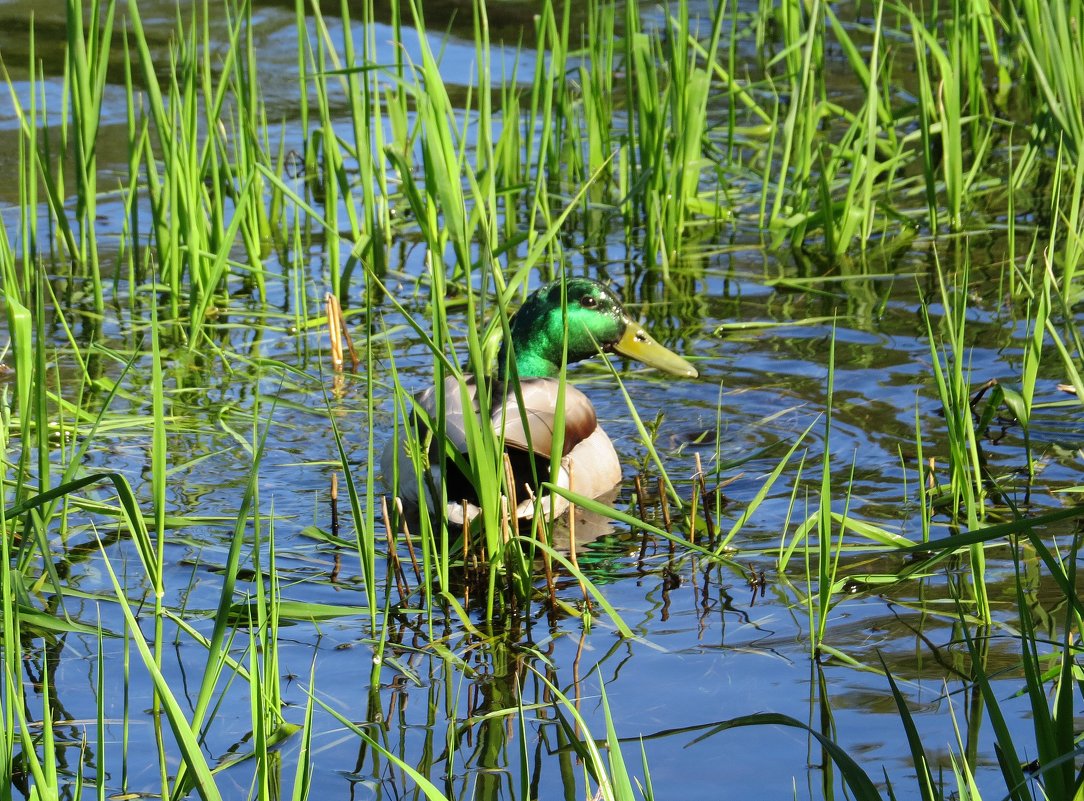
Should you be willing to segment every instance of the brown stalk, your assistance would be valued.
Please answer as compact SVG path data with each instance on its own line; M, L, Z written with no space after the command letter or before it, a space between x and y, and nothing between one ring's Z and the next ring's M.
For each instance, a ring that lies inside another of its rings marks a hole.
M342 372L344 365L343 345L344 341L350 354L353 371L357 371L360 361L349 334L338 298L330 292L325 295L332 365L334 372Z
M569 499L569 506L567 511L568 517L570 562L577 572L577 579L584 598L585 606L590 607L590 602L586 587L580 575L582 575L578 564L576 548L575 515L575 504ZM574 479L573 464L571 460L567 460L566 467L569 479L569 493L574 492Z
M709 547L714 549L716 540L716 530L711 510L700 455L698 451L694 455L696 466L696 473L706 525L709 537Z
M405 604L407 595L406 579L398 555L393 533L388 505L386 496L381 496L382 513L388 546L388 563L395 576L397 587L401 601Z
M419 565L416 557L408 522L406 518L401 498L397 496L394 501L397 514L401 522L401 528L417 583L421 584L421 578Z
M646 511L644 499L644 489L641 474L637 473L635 477L635 490L640 519L644 520L646 516ZM642 533L640 548L638 558L638 566L642 571L644 561L646 557L646 553L648 541L648 533L645 528Z
M660 499L663 517L664 527L668 534L672 532L672 522L670 514L669 500L664 493L663 479L659 476L658 483L658 492ZM669 538L669 556L672 560L675 550L674 541Z

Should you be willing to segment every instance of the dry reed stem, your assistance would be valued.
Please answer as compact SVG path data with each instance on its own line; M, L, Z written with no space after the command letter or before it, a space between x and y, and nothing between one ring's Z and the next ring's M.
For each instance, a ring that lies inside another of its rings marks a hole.
M338 478L337 473L332 473L331 478L330 498L331 512L331 532L334 537L338 538L339 534L338 497Z
M711 512L701 460L700 452L695 452L694 457L696 465L696 474L706 526L709 538L709 547L714 548L716 540L716 531L713 517Z
M404 572L396 548L387 500L387 496L381 496L381 508L388 547L388 564L394 575L397 587L401 601L405 604L408 591Z
M502 535L506 544L512 535L509 519L510 509L513 513L518 507L515 482L511 462L508 453L504 451L503 458L504 479L507 495L502 495L502 500L504 504L502 522Z
M634 479L637 504L641 521L645 520L646 516L646 512L643 483L641 474L637 473ZM637 561L638 567L642 570L645 559L648 542L648 533L645 528L642 532L639 553Z
M338 490L338 478L337 473L332 472L331 477L330 497L331 531L332 535L337 541L339 538ZM336 583L341 569L341 555L339 549L336 548L333 567L328 579L332 584Z
M568 516L569 540L570 561L579 576L580 570L578 563L576 545L575 516L576 506L570 499L567 512ZM571 460L566 460L565 466L569 479L569 493L574 492L574 477L573 464ZM590 604L589 596L585 585L581 578L577 578L584 600L585 606L589 608Z
M352 370L356 372L361 363L348 331L338 298L331 293L326 293L325 300L333 371L337 373L342 372L344 365L343 345L344 341L351 358Z
M557 606L556 592L550 555L546 548L542 548L542 556L546 585L549 598L549 604L551 624L556 622L555 613ZM539 543L546 545L545 530L541 511L535 502L535 509L534 524L535 536ZM534 497L533 493L528 487L528 492Z
M672 521L670 513L669 501L664 492L664 484L661 475L658 479L658 494L660 498L664 527L668 534L672 532ZM675 552L675 545L673 540L669 539L668 555L670 559L673 559Z
M405 541L417 583L421 584L421 574L415 551L413 544L408 522L406 518L402 501L397 495L394 501L397 514L401 523L401 532Z
M334 372L342 372L344 363L342 331L343 327L341 308L337 298L331 293L326 293L325 301L332 367Z

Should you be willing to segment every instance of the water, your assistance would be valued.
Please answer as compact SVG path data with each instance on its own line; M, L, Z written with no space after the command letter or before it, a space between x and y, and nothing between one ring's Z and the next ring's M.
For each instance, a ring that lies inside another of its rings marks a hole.
M511 632L498 630L473 609L471 631L453 615L433 627L417 611L404 611L382 645L368 632L360 570L343 549L311 536L310 527L330 529L328 492L338 459L328 417L345 431L347 452L359 481L367 475L365 376L347 375L338 386L320 374L324 337L289 328L296 297L273 281L267 306L236 292L224 354L166 360L171 397L169 513L186 519L166 546L165 605L204 635L212 628L233 521L248 483L253 431L270 427L258 478L259 550L251 521L240 563L266 568L272 509L278 583L283 597L343 609L319 622L282 620L278 650L286 719L301 724L310 691L317 701L311 733L312 797L391 798L414 792L412 779L349 732L340 715L456 797L513 798L582 796L582 773L568 740L582 735L566 709L551 707L554 686L571 699L596 738L606 733L602 691L632 774L642 777L642 746L657 797L825 797L839 781L806 731L774 726L715 731L720 722L758 712L780 712L832 736L874 777L885 767L903 798L914 785L903 728L879 659L900 683L927 747L945 769L957 749L952 716L973 748L979 779L999 786L988 722L980 698L960 691L971 664L949 587L967 578L961 560L899 583L862 583L903 569L908 555L855 550L841 560L857 592L835 595L824 642L856 662L811 654L803 552L779 573L775 552L817 508L822 452L830 454L837 510L913 540L922 538L916 426L939 479L946 482L947 444L920 300L932 299L933 327L943 330L931 239L918 239L901 254L852 266L853 276L824 271L790 251L767 248L753 221L738 218L674 268L677 284L667 287L615 233L602 251L570 249L570 271L610 280L667 344L695 361L702 375L693 381L673 381L625 364L624 383L645 421L663 413L655 441L686 498L698 453L712 480L725 482L718 525L726 532L752 503L785 451L808 429L797 455L731 542L731 559L713 563L617 524L581 550L580 562L636 636L621 639L607 616L548 618L540 608ZM67 794L74 774L106 770L106 792L156 793L160 784L148 679L133 654L128 698L124 697L125 638L72 630L24 642L27 678L49 672ZM935 243L945 263L969 259L975 266L968 331L971 383L1018 377L1027 334L1023 310L1005 301L999 271L979 267L1005 260L1004 241L996 232L967 252L967 238ZM1050 491L1080 483L1079 436L1072 412L1041 411L1034 446L1042 471L1030 486L1019 473L1027 464L1021 429L1010 423L993 427L982 449L992 474L1011 477L1011 501L1037 511L1058 506ZM96 543L99 535L114 570L139 576L135 546L107 530L71 530L54 545L65 557L63 610L70 619L120 635L124 629ZM135 370L112 411L138 416L98 437L83 466L124 471L144 499L149 491L147 375ZM616 507L635 512L631 479L647 453L610 375L587 363L569 374L591 397L627 468ZM981 648L1004 710L1028 750L1030 717L1010 628L997 628ZM251 748L249 692L239 677L223 693L203 747L212 762ZM297 64L291 10L267 6L258 9L260 65L271 75ZM183 633L162 659L165 680L187 710L194 704L206 651ZM432 381L431 358L387 303L381 323L390 331L402 382L411 390ZM426 318L420 252L393 247L392 286L411 312ZM998 620L1014 620L1016 575L1005 551L991 551L986 582ZM1027 553L1025 589L1053 635L1058 594ZM391 437L390 366L377 359L375 436L379 446ZM473 44L452 34L443 59L450 84L474 62ZM286 80L263 86L269 119L289 118L296 101ZM226 798L248 797L253 766L243 761L217 776ZM104 678L105 754L96 753L97 660L109 666ZM174 14L172 3L140 4L145 22L165 37ZM308 308L317 310L325 283L323 254L311 253ZM297 735L279 750L282 793L288 792L299 757ZM124 314L103 324L104 341L120 348L133 342ZM1042 400L1060 399L1056 361L1047 359L1038 389ZM258 366L261 358L284 361L312 377L307 381ZM125 157L102 151L102 174L124 174ZM565 578L559 596L572 607L583 608L578 587ZM2 189L0 215L10 228L17 197ZM5 1L0 17L24 20L30 6ZM232 654L248 665L247 628L239 629ZM99 213L121 225L120 201L104 199ZM67 344L60 329L52 329L62 375ZM1 106L0 134L16 136L8 107ZM238 601L257 590L250 574L241 575ZM101 375L119 380L121 364L105 359ZM829 353L834 340L834 393L829 404ZM128 588L133 601L150 601L137 581ZM532 705L522 732L514 709ZM57 615L56 597L33 598ZM121 127L123 107L105 114ZM740 323L779 324L736 331Z

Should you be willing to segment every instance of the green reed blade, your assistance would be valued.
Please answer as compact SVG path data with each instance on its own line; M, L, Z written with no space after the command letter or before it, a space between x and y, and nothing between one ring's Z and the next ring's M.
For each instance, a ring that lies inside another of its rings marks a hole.
M824 734L787 715L778 713L758 713L734 718L714 726L691 741L690 745L706 740L723 731L749 726L773 725L794 728L805 732L816 740L839 770L844 781L857 800L864 801L881 801L882 798L874 783L847 751Z
M144 665L153 682L156 696L160 701L181 753L182 759L176 782L181 787L184 773L190 771L194 777L194 786L203 801L219 801L221 796L200 747L198 733L199 723L190 723L171 689L169 680L163 675L150 648L141 633L138 621L125 596L123 587L115 573L108 555L103 547L101 551L103 563L111 581L120 607ZM199 716L198 711L194 716L195 721Z

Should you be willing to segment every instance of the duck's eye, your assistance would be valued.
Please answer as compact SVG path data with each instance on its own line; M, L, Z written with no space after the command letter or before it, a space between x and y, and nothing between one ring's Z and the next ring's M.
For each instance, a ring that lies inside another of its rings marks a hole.
M580 305L585 308L595 308L598 304L598 300L592 295L584 295L580 300Z

